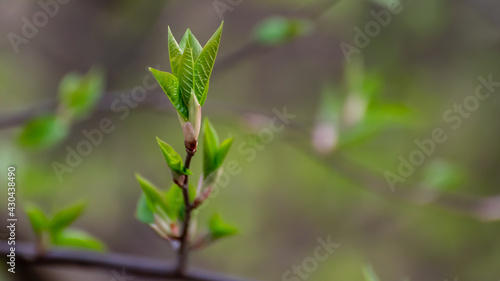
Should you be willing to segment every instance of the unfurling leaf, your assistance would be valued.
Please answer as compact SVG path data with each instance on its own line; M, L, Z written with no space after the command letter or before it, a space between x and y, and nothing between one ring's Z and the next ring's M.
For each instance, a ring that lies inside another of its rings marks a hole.
M187 41L186 46L181 58L177 76L178 80L179 78L179 83L180 93L185 104L189 104L190 96L194 87L194 63L193 50L191 46L189 41Z
M174 174L174 178L177 175L192 175L192 172L190 170L186 169L182 163L182 160L179 154L169 145L161 140L162 139L157 138L158 143L161 149L167 164Z
M52 244L59 246L61 246L80 249L87 250L97 251L102 252L106 250L104 244L86 232L78 230L69 229L60 232L52 237Z
M48 230L50 225L50 222L44 213L38 207L31 205L30 205L25 208L25 211L30 221L33 230L35 234L39 235L44 231Z
M101 96L104 86L104 76L103 71L97 68L93 68L84 76L74 73L67 74L60 83L59 94L62 106L74 116L78 118L87 115L94 107Z
M68 133L68 127L64 121L54 115L45 115L32 120L26 124L21 133L19 137L19 142L21 146L29 148L46 148L55 145L65 139Z
M190 108L188 109L191 99L191 95L195 95L200 106L203 106L208 92L210 78L218 51L223 25L223 23L208 41L202 49L199 42L189 29L185 33L181 41L177 43L169 27L168 30L168 43L169 55L172 72L171 77L164 72L157 71L153 73L167 95L183 119L183 121L191 121L192 116ZM177 79L177 87L173 87L174 82L171 82L173 76ZM172 88L179 88L173 92ZM196 124L192 122L194 129Z
M66 228L76 220L81 214L84 210L86 206L86 202L80 202L60 211L55 214L51 222L50 229L51 233L56 233L61 231Z
M167 72L163 72L152 68L148 68L152 73L159 84L177 111L184 120L188 121L188 109L181 96L179 86L179 80L172 74Z
M215 214L211 219L209 223L209 229L211 236L212 239L214 240L234 235L238 233L238 230L234 227L230 225L223 222L219 214Z
M201 106L203 106L207 96L209 80L214 66L216 57L218 52L223 26L223 21L220 26L217 30L208 41L203 48L197 60L194 67L194 86L195 93Z
M173 75L176 76L180 62L181 57L182 55L182 51L179 46L169 27L168 28L168 42L169 58Z
M193 57L193 61L196 61L201 52L202 48L199 42L189 29L187 29L180 43L180 47L183 52L185 51L187 46L189 45L192 49Z

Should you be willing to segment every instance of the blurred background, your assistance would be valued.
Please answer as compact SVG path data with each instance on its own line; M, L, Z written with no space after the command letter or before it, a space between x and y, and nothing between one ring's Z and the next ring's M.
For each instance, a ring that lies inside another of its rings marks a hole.
M228 156L241 168L209 203L199 217L200 229L216 210L242 233L191 255L192 267L263 280L284 280L282 274L314 254L318 238L330 239L341 245L302 280L365 280L363 269L370 263L381 280L498 280L500 276L500 223L500 147L498 83L482 87L479 92L491 96L479 100L477 88L486 81L500 81L500 2L484 0L422 0L404 1L374 0L332 1L250 0L56 1L3 0L0 4L0 157L2 183L6 182L7 166L16 166L19 226L18 241L35 241L22 207L31 202L49 213L84 198L88 201L87 209L75 225L103 241L110 252L173 260L176 253L149 228L134 217L140 189L133 173L140 173L162 187L170 186L171 177L156 142L155 135L169 142L180 152L183 145L181 130L173 107L147 70L148 65L168 72L167 26L179 40L188 27L204 45L224 18L222 39L203 115L209 117L223 139L230 135L237 137ZM23 140L27 123L41 115L57 111L59 83L70 72L86 73L97 64L105 75L104 91L91 112L71 122L68 130L37 148L36 141ZM114 280L111 272L49 267L36 269L20 268L15 279L2 268L0 280ZM56 173L58 163L67 166L67 156L88 138L82 132L100 129L102 119L111 120L114 129L62 175ZM293 116L280 130L272 130L271 120L284 111ZM7 192L2 187L1 215L7 217ZM201 154L193 159L193 170L197 178L201 170ZM132 96L138 86L147 89L146 96ZM437 129L445 142L430 141ZM416 144L425 141L428 152Z

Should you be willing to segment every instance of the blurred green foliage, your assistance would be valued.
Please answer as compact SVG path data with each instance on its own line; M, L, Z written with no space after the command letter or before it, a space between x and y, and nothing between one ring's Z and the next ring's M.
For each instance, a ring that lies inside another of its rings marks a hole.
M74 205L70 206L55 213L51 218L47 216L37 207L33 205L28 205L25 207L25 211L31 223L32 228L38 239L39 248L45 249L51 246L59 246L89 250L100 251L104 251L105 247L104 244L86 232L80 230L68 229L71 224L80 217L86 206L86 203L81 202Z
M225 237L234 235L238 233L238 230L234 227L224 222L219 214L215 214L211 219L209 225L210 234L213 240L224 238Z
M47 115L35 118L26 124L21 133L19 137L19 143L24 147L30 147L45 148L50 147L62 141L68 134L68 126L65 121L58 117L54 115Z
M73 123L86 117L91 114L102 94L104 87L104 75L102 70L98 68L92 68L85 76L75 73L70 73L63 77L60 83L58 96L60 101L59 107L56 113L47 114L40 117L36 117L25 125L19 137L19 141L20 145L27 148L44 149L52 147L58 144L68 136L70 128Z
M102 70L98 68L92 68L85 76L75 73L70 73L65 76L60 83L59 96L61 105L73 118L80 119L91 113L96 104L99 100L104 89L104 75Z
M311 31L312 25L308 20L304 19L298 19L283 17L276 17L271 17L260 22L256 26L254 30L254 36L256 41L264 45L276 45L285 43L291 40L304 35Z

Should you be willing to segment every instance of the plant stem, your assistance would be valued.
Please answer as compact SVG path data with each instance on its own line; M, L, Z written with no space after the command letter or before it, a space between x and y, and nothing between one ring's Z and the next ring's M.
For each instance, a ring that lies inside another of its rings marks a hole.
M180 238L180 246L178 251L177 260L177 264L176 271L179 276L185 276L187 267L189 244L188 246L189 241L188 240L190 224L191 219L191 215L193 208L189 198L189 178L186 174L185 179L183 185L179 187L182 189L185 207L185 213L182 231ZM192 157L195 155L196 150L191 150L186 148L187 155L185 161L185 168L189 169Z

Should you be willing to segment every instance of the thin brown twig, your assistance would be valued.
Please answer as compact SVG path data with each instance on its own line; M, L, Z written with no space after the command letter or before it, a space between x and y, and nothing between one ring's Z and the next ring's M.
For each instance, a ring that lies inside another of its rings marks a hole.
M186 174L183 185L178 185L182 190L185 208L185 212L182 231L180 239L180 246L178 251L177 264L176 270L179 276L183 276L187 270L187 266L189 246L189 232L191 217L191 213L193 209L192 205L189 198L189 178ZM186 154L185 165L186 169L189 169L192 157L195 155L195 150L191 150L186 147Z

